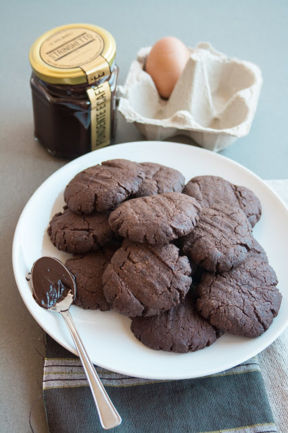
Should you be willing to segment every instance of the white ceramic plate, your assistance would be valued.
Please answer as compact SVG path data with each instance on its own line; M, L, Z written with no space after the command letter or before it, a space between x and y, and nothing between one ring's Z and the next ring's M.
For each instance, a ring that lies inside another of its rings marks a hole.
M179 169L185 176L187 181L192 177L198 175L219 175L234 183L251 188L260 199L263 207L263 217L254 229L254 235L265 249L279 279L279 288L283 295L283 302L278 316L268 330L260 337L253 339L224 335L214 345L194 353L177 354L151 350L140 343L130 331L130 319L113 312L87 311L73 305L71 311L77 327L91 358L95 364L114 371L132 376L157 379L179 379L199 377L223 371L240 363L259 353L276 339L288 324L288 270L287 266L288 252L288 210L279 197L267 187L261 179L240 165L217 154L198 148L182 144L166 142L150 142L144 141L112 146L84 155L61 168L48 178L36 191L25 206L18 223L14 237L13 252L13 264L16 281L21 295L28 309L39 325L59 343L67 349L75 353L73 343L61 317L40 307L34 300L28 283L25 277L30 270L34 261L42 255L52 255L63 259L68 255L60 252L51 244L46 235L46 229L52 214L61 209L63 202L62 194L66 184L77 173L87 167L108 159L117 158L125 158L141 162L150 161L161 163Z

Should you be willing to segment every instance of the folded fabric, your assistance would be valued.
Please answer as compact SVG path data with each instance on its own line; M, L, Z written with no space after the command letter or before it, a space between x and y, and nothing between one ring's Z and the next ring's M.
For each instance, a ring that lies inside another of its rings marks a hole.
M277 431L270 408L258 362L257 357L229 370L205 378L173 381L156 381L125 376L97 367L98 373L123 421L120 426L109 431L119 433L219 433L273 433ZM99 422L94 402L80 360L57 344L54 340L47 336L47 341L43 380L44 399L50 433L91 433L103 431Z

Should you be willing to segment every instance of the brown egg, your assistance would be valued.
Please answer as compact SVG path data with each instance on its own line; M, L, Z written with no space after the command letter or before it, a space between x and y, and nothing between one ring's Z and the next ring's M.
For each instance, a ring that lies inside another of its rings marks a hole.
M164 37L155 43L147 57L145 68L146 72L149 73L152 78L161 97L165 98L169 98L177 81L182 73L190 54L188 48L178 39L174 37Z

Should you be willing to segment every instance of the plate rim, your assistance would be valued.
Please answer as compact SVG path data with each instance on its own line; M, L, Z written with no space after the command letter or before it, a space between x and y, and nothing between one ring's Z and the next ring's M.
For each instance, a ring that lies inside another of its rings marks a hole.
M37 323L50 337L67 350L77 356L77 352L73 346L68 344L65 339L61 340L58 336L52 335L47 327L43 325L35 312L29 308L29 304L26 300L20 288L21 284L18 267L17 260L18 253L20 246L19 238L23 220L31 202L41 189L45 187L47 183L51 182L52 178L58 176L58 173L67 168L67 166L72 167L79 164L79 160L86 159L90 155L95 153L100 154L108 148L104 147L85 154L65 164L56 170L50 175L36 188L27 201L24 206L17 221L16 227L14 233L12 247L12 263L14 276L18 291L27 309ZM165 145L169 144L181 147L190 147L196 152L207 154L211 157L219 158L239 168L251 176L265 188L271 195L277 199L282 206L288 218L288 208L283 199L255 173L241 164L221 154L188 144L171 141L167 142L154 140L143 140L139 141L127 142L113 145L111 147L116 148L128 146L139 146L150 143ZM256 355L260 353L273 343L288 327L288 317L287 321L277 328L271 336L266 340L261 349L257 348L251 350L249 357L243 356L236 365L235 362L223 361L223 368L210 368L208 374L198 374L197 371L185 374L178 373L174 373L172 378L171 375L156 376L143 374L139 375L134 375L134 377L140 377L145 379L176 380L203 377L220 373L246 361ZM113 368L113 371L125 375L132 374L121 369ZM108 367L97 362L97 365L103 368Z

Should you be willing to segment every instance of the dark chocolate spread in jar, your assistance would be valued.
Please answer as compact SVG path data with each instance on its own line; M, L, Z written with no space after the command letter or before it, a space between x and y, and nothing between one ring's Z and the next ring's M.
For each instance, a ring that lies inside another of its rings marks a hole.
M116 87L118 72L118 68L115 63L116 47L114 39L110 33L100 27L84 24L73 24L59 27L47 32L35 41L30 50L30 62L33 70L30 83L31 83L35 131L35 138L51 153L56 156L71 159L88 152L112 143L115 133Z

